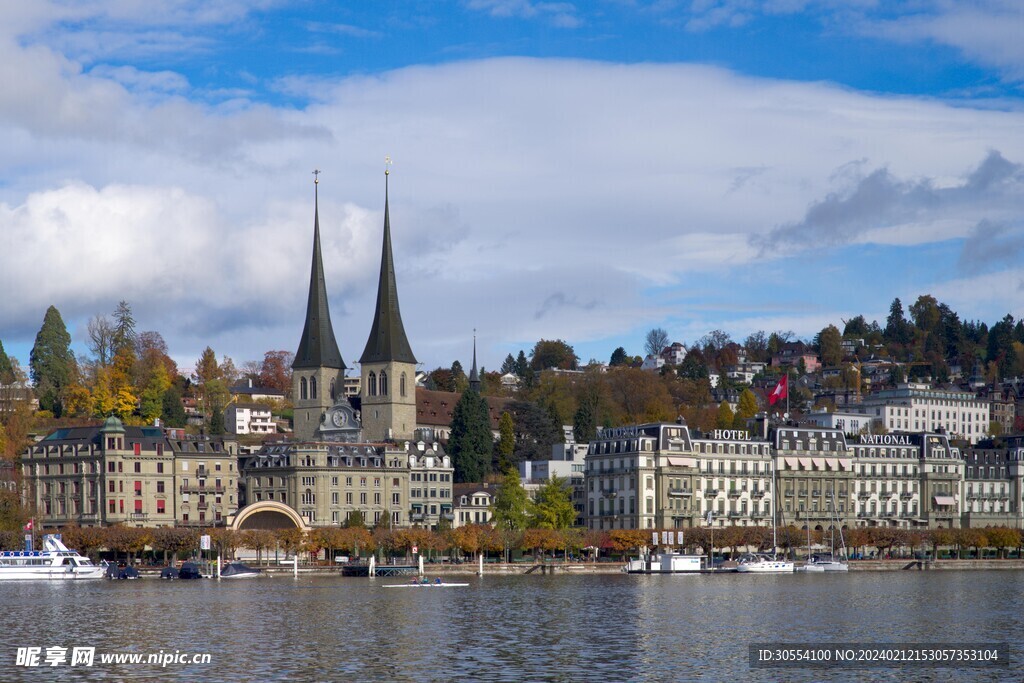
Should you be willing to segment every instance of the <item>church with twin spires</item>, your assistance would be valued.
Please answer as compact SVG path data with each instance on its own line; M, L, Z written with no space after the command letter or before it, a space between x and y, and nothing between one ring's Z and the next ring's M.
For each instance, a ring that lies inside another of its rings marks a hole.
M356 411L344 394L344 379L347 368L342 358L330 318L321 247L317 194L315 200L313 245L309 292L304 326L293 364L292 390L294 410L294 439L300 442L317 441L371 443L412 440L416 426L416 362L401 318L392 249L388 197L388 171L385 171L385 202L381 262L375 314L364 350L359 360L361 379L360 409Z

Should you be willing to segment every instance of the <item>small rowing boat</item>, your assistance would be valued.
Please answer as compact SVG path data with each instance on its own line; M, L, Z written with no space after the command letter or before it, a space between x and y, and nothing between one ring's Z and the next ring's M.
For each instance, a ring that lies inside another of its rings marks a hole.
M384 585L383 588L438 588L461 587L468 587L470 583L456 583L442 582L439 578L433 582L419 581L414 581L409 583Z

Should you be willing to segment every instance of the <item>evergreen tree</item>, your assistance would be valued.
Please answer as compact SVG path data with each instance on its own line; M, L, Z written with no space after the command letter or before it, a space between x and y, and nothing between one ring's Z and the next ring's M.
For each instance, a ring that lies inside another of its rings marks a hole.
M677 374L680 378L690 380L696 380L707 379L709 375L708 368L704 360L703 354L696 346L689 349L682 362L677 369Z
M508 354L501 367L501 371L500 371L502 375L511 373L516 375L516 361L512 354Z
M111 342L112 352L116 355L119 350L126 348L131 348L134 356L134 347L136 338L135 323L130 306L127 301L122 300L119 303L113 315L114 321L113 332Z
M597 425L596 411L596 407L593 400L585 399L581 401L574 416L573 427L574 438L577 443L589 443L595 438Z
M458 392L464 392L468 387L468 378L459 360L455 360L452 365L450 370L453 384L453 391Z
M6 353L1 342L0 343L0 384L7 385L14 383L15 375L13 365L9 357Z
M525 378L527 373L530 369L529 363L523 350L520 350L515 362L516 366L515 373L521 378Z
M185 427L187 422L187 418L182 401L182 394L180 389L176 383L170 386L164 393L162 397L162 418L166 426L171 427Z
M610 366L615 367L626 365L629 363L629 359L624 348L620 346L615 349L611 355L609 363Z
M224 413L223 409L217 409L212 412L210 422L210 426L209 430L211 435L219 436L226 433Z
M905 344L910 341L909 326L905 318L902 303L899 298L895 298L890 307L890 312L887 318L884 336L887 342L899 344Z
M515 401L508 404L507 408L512 415L515 431L515 449L513 458L514 464L526 460L545 460L550 458L552 445L563 441L561 423L553 418L551 413L542 406L530 401Z
M498 471L506 471L513 463L513 457L515 449L515 440L514 425L512 417L510 413L506 411L502 413L499 422L499 431L500 435L498 443Z
M363 513L360 510L356 509L350 511L347 516L342 525L345 528L365 528L365 521Z
M476 391L465 390L454 409L448 445L448 450L452 460L456 482L480 482L489 472L494 445L490 425L488 403Z
M73 382L76 372L75 358L70 348L71 338L58 310L52 304L47 310L30 355L30 371L40 405L40 409L52 411L58 418L62 413L62 390Z

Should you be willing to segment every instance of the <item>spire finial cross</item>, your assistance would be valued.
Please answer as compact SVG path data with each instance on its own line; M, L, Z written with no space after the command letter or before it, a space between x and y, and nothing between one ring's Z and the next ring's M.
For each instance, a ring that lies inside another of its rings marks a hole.
M393 163L390 156L389 155L385 157L385 176L389 175L390 170L389 170Z
M314 176L314 185L318 184L318 177L321 172L319 169L314 169L312 172Z

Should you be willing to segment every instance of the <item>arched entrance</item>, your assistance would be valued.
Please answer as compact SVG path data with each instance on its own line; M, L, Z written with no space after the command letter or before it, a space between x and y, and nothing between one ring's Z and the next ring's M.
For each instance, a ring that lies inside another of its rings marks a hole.
M275 501L260 501L247 506L239 510L228 522L228 526L236 531L252 529L261 529L272 530L296 528L306 532L309 528L305 523L302 517L292 508L282 503Z

